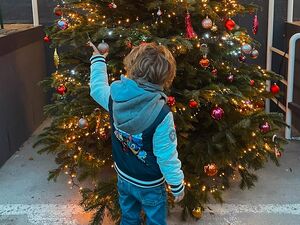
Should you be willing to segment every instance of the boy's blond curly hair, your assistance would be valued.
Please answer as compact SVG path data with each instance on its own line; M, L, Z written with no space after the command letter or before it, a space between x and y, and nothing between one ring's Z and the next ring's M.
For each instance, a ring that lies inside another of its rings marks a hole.
M154 43L147 43L133 48L131 52L125 57L124 62L125 68L127 71L127 75L130 79L137 80L142 80L150 82L161 86L168 89L171 85L176 75L176 62L172 54L166 47L162 45L158 45Z

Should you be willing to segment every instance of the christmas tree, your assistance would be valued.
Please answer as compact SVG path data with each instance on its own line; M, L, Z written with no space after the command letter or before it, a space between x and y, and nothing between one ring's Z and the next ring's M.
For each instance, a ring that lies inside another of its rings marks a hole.
M149 42L165 45L172 51L177 61L177 76L171 89L166 91L169 97L168 103L174 114L178 139L178 150L185 174L186 196L180 204L183 209L183 218L190 214L199 219L206 203L212 198L222 203L221 192L229 188L233 179L240 179L240 188L251 188L257 179L254 171L260 169L269 158L277 164L281 154L283 139L273 136L283 124L282 117L279 113L264 113L264 100L279 94L279 87L274 83L268 88L266 84L267 80L277 80L282 78L254 64L247 64L247 59L257 59L259 44L253 38L258 30L257 8L253 5L242 5L236 0L154 0L144 1L118 0L114 1L96 0L66 0L54 9L57 20L54 25L46 30L45 42L50 42L55 51L54 58L57 71L41 84L48 90L55 90L52 103L44 107L47 116L53 118L51 124L40 136L36 145L42 145L40 152L50 152L55 154L58 167L50 172L49 179L55 179L63 172L70 177L69 185L78 187L83 195L82 204L86 210L95 212L93 224L99 224L103 218L105 210L109 211L113 218L118 221L120 217L115 173L111 172L113 161L111 154L109 114L93 101L89 94L90 58L92 51L86 44L90 40L105 49L109 43L108 70L110 83L119 78L121 74L126 74L122 62L123 58L135 46ZM252 31L248 32L236 24L235 17L244 14L250 18L254 17ZM82 180L89 181L83 188ZM174 205L170 196L170 206Z

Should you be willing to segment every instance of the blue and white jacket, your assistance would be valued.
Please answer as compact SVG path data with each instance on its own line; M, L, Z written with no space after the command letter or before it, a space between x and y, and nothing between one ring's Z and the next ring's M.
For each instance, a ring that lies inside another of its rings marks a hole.
M180 195L184 190L184 176L181 167L181 163L178 158L177 145L177 140L174 123L173 114L165 103L162 108L159 108L155 117L151 119L151 113L146 113L141 109L135 109L136 105L147 104L147 97L145 101L140 101L146 96L152 95L141 87L134 81L122 76L121 80L114 82L110 87L108 81L107 68L105 58L100 55L94 55L91 59L91 66L90 93L93 99L105 109L110 112L112 127L112 142L114 165L116 171L120 177L137 186L144 188L151 188L162 184L166 181L170 186L174 196ZM129 132L130 128L126 129L126 123L130 124L130 118L137 128L143 123L151 122L151 125L137 134ZM151 112L157 111L157 107L151 108ZM127 110L123 110L122 105L127 105ZM135 106L129 106L133 102L137 102Z

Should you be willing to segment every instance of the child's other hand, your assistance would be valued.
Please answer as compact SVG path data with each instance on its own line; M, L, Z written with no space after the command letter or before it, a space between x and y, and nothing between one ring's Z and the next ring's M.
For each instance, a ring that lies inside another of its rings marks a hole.
M182 201L183 197L184 199L185 193L183 190L182 193L180 195L176 196L175 197L174 202L176 203L180 203L178 202Z

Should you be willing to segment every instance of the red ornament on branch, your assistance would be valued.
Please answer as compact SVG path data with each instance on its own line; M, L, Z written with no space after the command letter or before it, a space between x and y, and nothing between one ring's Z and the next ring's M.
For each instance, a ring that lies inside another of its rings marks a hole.
M63 12L62 13L62 9L60 5L58 5L54 8L53 13L57 16L62 16Z
M215 176L218 172L218 168L216 164L214 163L210 163L212 164L209 164L205 166L204 167L204 172L209 176Z
M47 35L43 38L43 39L45 43L50 43L51 41L50 37Z
M219 71L215 68L214 67L211 71L211 73L215 78L217 76L218 72Z
M263 133L268 133L271 129L271 127L269 123L267 122L262 123L259 127L260 131Z
M255 15L253 20L253 24L252 31L254 35L256 35L258 31L259 24L258 17L259 16Z
M67 89L64 84L60 84L57 88L56 91L58 94L63 95L67 92Z
M280 88L275 82L271 87L270 91L271 89L271 93L276 94L278 94L280 92Z
M197 108L199 104L198 103L198 102L194 100L190 100L189 103L189 107L192 108Z
M175 97L171 96L169 96L168 99L167 104L170 106L174 106L176 103Z
M235 28L236 24L231 18L230 18L226 20L225 25L226 29L230 31L231 31Z
M251 79L253 80L250 80L250 85L253 86L255 85L255 80Z
M191 17L190 13L188 11L185 18L186 34L186 38L191 39L197 38L197 35L192 26Z
M210 62L210 60L205 57L203 58L199 61L199 63L201 66L202 67L206 69L208 66L209 68Z

